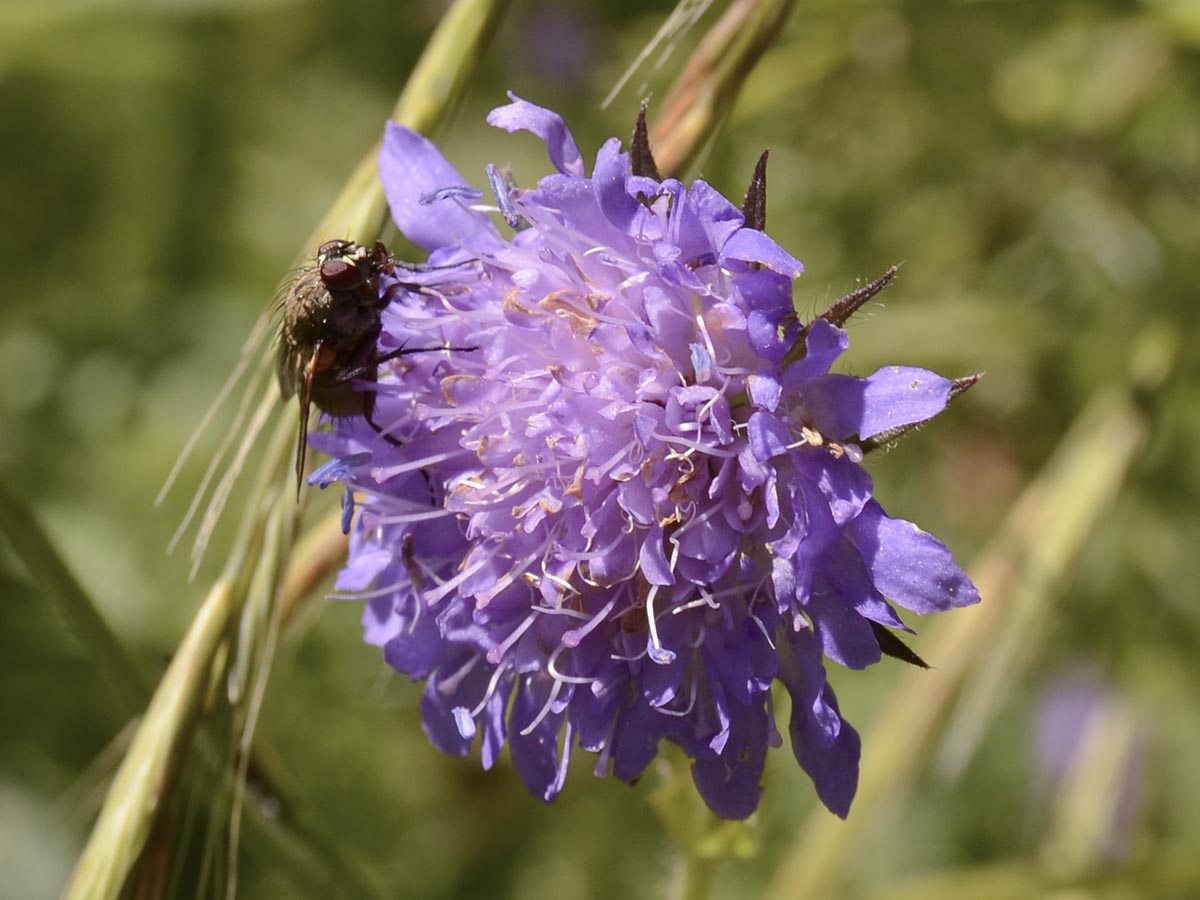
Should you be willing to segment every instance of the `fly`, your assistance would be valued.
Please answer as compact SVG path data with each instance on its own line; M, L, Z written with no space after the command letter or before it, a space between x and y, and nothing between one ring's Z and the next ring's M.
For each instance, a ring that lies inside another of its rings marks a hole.
M472 350L464 347L401 347L381 354L376 347L382 328L381 314L391 298L380 290L380 275L391 274L399 267L423 272L424 268L401 263L378 241L372 247L346 240L330 240L318 247L315 265L302 269L286 290L282 303L282 320L278 337L277 374L283 398L299 397L299 431L296 455L297 488L303 480L307 443L307 426L311 405L335 417L362 415L370 426L392 443L398 443L373 420L376 391L355 382L375 382L378 366L406 354L439 350Z

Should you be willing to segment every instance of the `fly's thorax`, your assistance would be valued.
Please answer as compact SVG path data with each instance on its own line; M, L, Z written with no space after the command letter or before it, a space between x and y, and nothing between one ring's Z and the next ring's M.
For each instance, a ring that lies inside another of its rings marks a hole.
M301 271L289 286L283 300L280 332L281 344L296 346L312 345L321 340L328 316L335 304L335 299L323 282L318 267L307 267Z

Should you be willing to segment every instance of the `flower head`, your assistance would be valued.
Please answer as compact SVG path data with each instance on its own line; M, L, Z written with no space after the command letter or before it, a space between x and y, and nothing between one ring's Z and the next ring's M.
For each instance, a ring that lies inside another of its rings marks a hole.
M431 251L429 271L398 271L382 284L393 299L384 314L380 354L405 346L477 348L404 355L379 372L374 416L384 436L360 418L341 419L312 443L342 460L331 472L362 497L340 589L368 592L365 632L393 667L425 683L422 711L428 737L443 751L465 755L477 737L486 769L508 743L514 766L531 792L549 801L561 790L574 746L598 754L595 771L631 781L644 771L665 737L692 757L694 783L711 809L727 819L748 816L757 806L767 748L783 742L774 724L771 689L777 679L791 695L790 746L828 808L845 817L856 789L860 738L841 715L825 674L824 658L857 670L881 659L879 634L905 627L892 604L922 614L976 602L976 590L941 543L912 524L888 517L873 498L858 442L931 418L948 403L953 382L921 369L889 367L863 379L829 372L847 345L846 333L822 317L802 324L793 310L791 282L804 268L710 185L637 175L616 138L601 146L590 176L570 131L556 114L515 98L488 116L492 125L542 137L555 170L535 187L500 199L523 226L507 239L466 198L477 197L431 143L409 129L388 125L379 170L395 220L407 238Z

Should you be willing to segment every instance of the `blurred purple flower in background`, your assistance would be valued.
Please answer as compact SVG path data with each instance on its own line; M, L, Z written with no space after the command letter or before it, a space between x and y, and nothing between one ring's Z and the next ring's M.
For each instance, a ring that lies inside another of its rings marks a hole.
M827 808L845 817L857 788L860 742L826 681L824 658L857 670L878 661L892 629L907 630L892 604L922 614L977 602L978 593L941 543L909 522L888 517L873 498L859 443L939 414L950 398L953 382L922 369L888 367L864 379L829 372L848 344L846 333L823 317L802 324L793 309L791 283L803 267L711 186L639 174L616 138L601 146L590 177L572 136L558 115L517 99L489 115L491 125L542 137L556 171L532 189L501 198L522 225L509 240L467 198L479 197L427 139L393 123L385 134L379 169L394 218L406 237L430 251L430 272L397 271L384 319L381 353L403 346L476 346L476 351L405 354L379 373L375 417L387 440L360 418L342 419L311 443L336 457L333 475L362 496L339 588L366 595L365 636L395 669L425 682L422 716L431 742L446 752L465 755L478 735L485 769L508 743L515 768L531 792L549 801L561 791L574 745L598 754L594 772L633 781L645 770L665 737L691 756L694 782L709 807L723 818L747 817L757 807L767 748L778 745L770 687L778 679L791 696L790 745Z
M1036 803L1048 812L1048 829L1041 846L1044 859L1061 872L1075 876L1098 867L1126 862L1132 851L1138 821L1144 813L1146 772L1150 735L1147 719L1135 703L1120 695L1109 682L1090 670L1078 668L1057 673L1049 682L1039 701L1032 743L1037 776Z
M519 30L523 50L516 57L522 68L543 79L549 79L559 90L581 85L596 65L596 50L598 41L597 24L592 20L587 7L576 9L539 5L529 10L528 18Z

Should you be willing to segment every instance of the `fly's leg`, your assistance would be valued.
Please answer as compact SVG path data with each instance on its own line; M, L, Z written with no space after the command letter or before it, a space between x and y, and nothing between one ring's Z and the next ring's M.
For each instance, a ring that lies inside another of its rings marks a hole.
M383 354L372 364L376 366L408 354L423 352L469 352L479 350L479 346L450 346L443 345L428 347L401 347Z
M392 445L398 447L403 445L399 439L388 433L374 420L374 416L376 392L373 388L369 391L364 393L364 417L368 425L387 442Z
M387 352L373 359L369 363L342 371L337 378L338 382L351 380L373 374L382 364L406 355L422 352L466 352L478 350L479 346L452 346L440 345L428 347L401 347Z
M337 382L347 382L359 378L367 378L374 384L379 365L408 354L423 352L461 352L478 350L478 346L464 347L442 345L434 347L401 347L380 355L372 357L366 364L343 370L337 376ZM386 432L374 419L376 390L372 388L364 392L363 411L364 418L373 430L394 446L402 446L402 442ZM375 341L375 335L370 340Z

